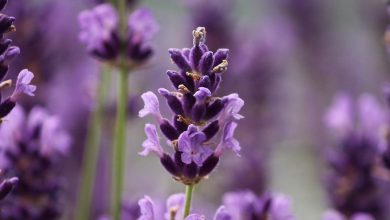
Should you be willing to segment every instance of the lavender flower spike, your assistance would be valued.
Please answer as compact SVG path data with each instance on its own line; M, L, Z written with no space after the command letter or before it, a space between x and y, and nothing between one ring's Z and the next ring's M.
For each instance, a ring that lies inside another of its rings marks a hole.
M112 5L107 3L99 5L92 9L81 12L79 16L79 23L81 28L81 32L79 36L80 40L86 45L88 53L103 61L116 62L120 55L127 59L130 63L137 63L145 61L153 54L153 50L149 43L149 42L158 30L159 27L152 14L148 9L142 8L135 11L128 17L127 32L127 36L122 36L119 25L119 18L118 13ZM121 47L127 48L124 51Z
M229 149L238 154L240 147L239 142L232 136L237 125L234 121L244 118L239 113L245 102L235 93L223 97L219 97L215 95L222 80L222 76L228 66L228 49L219 49L215 53L209 50L206 45L206 29L198 26L193 32L193 47L181 49L168 49L172 61L178 67L178 71L168 70L167 74L173 85L173 91L161 87L158 91L166 100L173 114L173 120L171 121L161 116L159 109L159 102L155 94L149 91L141 95L146 106L139 112L139 116L153 115L157 120L161 131L168 140L168 143L174 152L172 156L158 148L161 163L172 176L176 180L188 185L196 183L211 173L217 165L225 149ZM218 143L218 137L222 137L217 147L214 143Z
M35 86L29 84L33 78L33 74L27 70L22 70L19 74L15 90L11 97L4 100L2 99L1 92L4 88L11 86L12 84L11 80L2 81L7 74L9 68L9 64L12 59L20 53L20 49L15 46L11 46L12 40L5 38L5 34L11 31L15 31L15 27L13 24L16 18L0 13L0 124L2 119L8 115L13 109L15 107L17 98L23 93L32 96L36 88ZM0 11L4 8L8 0L2 0L0 3Z

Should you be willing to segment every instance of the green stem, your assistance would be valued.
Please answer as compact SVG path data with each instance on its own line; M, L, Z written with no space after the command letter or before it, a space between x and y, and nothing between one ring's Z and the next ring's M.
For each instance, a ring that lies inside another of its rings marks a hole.
M194 185L186 185L185 194L185 203L183 215L183 219L185 219L190 213L192 198L193 191L194 187Z
M114 142L112 154L112 166L111 199L111 215L114 220L120 220L121 205L121 201L124 182L124 173L125 163L126 147L125 149L126 141L126 127L127 117L126 112L128 89L128 68L124 65L120 68L119 79L119 91L117 105L117 109L115 131Z
M96 174L96 170L98 158L100 144L100 140L102 128L103 112L105 101L107 97L107 92L109 88L110 82L111 70L108 66L104 66L101 75L100 73L101 78L97 90L98 95L97 100L96 107L91 115L84 153L84 158L82 168L82 172L80 178L81 183L79 191L79 196L75 214L75 220L84 220L89 219L91 202L93 193L93 188Z

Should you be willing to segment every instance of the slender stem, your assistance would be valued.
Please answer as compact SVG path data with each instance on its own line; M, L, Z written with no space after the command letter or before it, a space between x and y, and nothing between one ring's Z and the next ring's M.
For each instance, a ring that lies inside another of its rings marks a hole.
M111 70L108 66L104 66L101 75L100 73L101 78L97 90L98 95L97 100L96 106L90 117L89 127L86 142L84 153L84 158L82 168L81 178L80 179L81 183L79 191L79 196L75 214L75 220L84 220L89 219L91 203L93 192L93 188L96 174L96 170L98 158L100 144L100 140L102 128L103 114L103 110L109 87L110 84Z
M127 39L127 20L128 22L127 15L127 0L118 0L117 6L119 15L119 25L122 39Z
M185 219L190 213L192 198L193 191L194 187L194 185L186 185L185 194L185 203L183 215L183 219Z
M120 69L119 78L119 91L117 105L117 109L115 131L114 142L112 154L112 165L111 202L111 214L114 220L120 220L121 205L121 201L124 182L124 175L126 148L125 149L126 141L126 127L127 117L126 112L128 89L128 69L125 65Z

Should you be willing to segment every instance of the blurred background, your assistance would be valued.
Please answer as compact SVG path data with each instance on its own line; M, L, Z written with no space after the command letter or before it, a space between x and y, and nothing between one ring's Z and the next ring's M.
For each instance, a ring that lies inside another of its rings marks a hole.
M293 211L300 220L319 219L324 210L330 207L324 186L324 175L327 168L323 152L330 142L328 132L324 129L323 116L335 95L344 91L354 96L370 92L384 103L381 87L389 80L390 63L383 38L388 22L385 3L380 0L327 0L244 0L139 0L138 5L151 8L160 26L160 30L152 42L156 53L145 67L131 74L129 78L130 90L128 109L130 117L128 121L127 140L125 200L135 201L146 194L162 200L172 193L181 192L185 189L173 180L154 157L139 157L142 142L145 138L143 127L151 119L140 119L137 115L142 106L140 94L150 90L156 92L158 88L170 86L164 71L177 68L171 63L167 49L189 47L192 43L191 31L198 26L206 26L208 35L208 44L211 49L227 48L231 50L228 70L224 76L220 96L236 91L246 102L241 114L246 117L238 124L237 137L243 147L241 158L229 153L224 156L217 170L196 189L195 209L210 216L219 205L224 192L241 189L250 189L258 193L270 190L284 193L293 199ZM63 194L64 219L71 219L75 203L89 114L93 108L100 66L98 62L89 55L78 39L79 29L77 18L79 12L99 4L98 0L11 0L4 13L15 16L17 31L8 36L21 48L21 55L15 59L8 77L15 78L18 71L26 67L36 74L34 81L38 89L35 97L23 100L22 104L27 110L36 105L44 106L60 117L63 125L71 134L73 141L71 152L63 162L60 172L66 181ZM116 74L112 73L109 99L105 106L106 119L104 125L92 215L96 217L107 212L109 173L109 163L113 121L115 116ZM167 106L162 104L163 114L169 114Z

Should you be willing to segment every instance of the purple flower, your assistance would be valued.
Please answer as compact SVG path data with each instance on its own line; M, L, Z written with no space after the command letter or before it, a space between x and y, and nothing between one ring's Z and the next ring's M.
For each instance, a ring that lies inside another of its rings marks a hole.
M238 124L234 122L230 122L226 124L223 130L223 133L220 141L215 152L216 155L221 155L225 149L229 149L236 153L239 157L240 156L239 152L241 149L240 143L233 137L235 129L236 129L237 125Z
M187 130L180 135L178 141L178 151L182 152L181 157L182 162L186 164L190 164L194 161L198 166L202 166L204 161L214 152L211 149L203 145L206 139L206 135L202 132L198 131L197 127L193 125L190 125Z
M150 197L149 196L145 196L143 199L139 200L138 204L139 204L140 209L141 213L141 216L137 219L142 220L154 220L155 218L154 208L154 204Z
M232 220L232 217L227 210L225 206L222 206L218 208L214 217L214 220Z
M348 96L344 94L339 94L341 95L336 96L332 104L328 110L327 113L324 118L325 124L329 127L327 128L335 130L337 133L341 133L343 134L350 131L354 126L352 118L353 117L352 106L352 101L349 96Z
M115 59L119 52L118 49L119 43L117 37L117 28L119 20L116 10L109 4L102 4L97 6L91 10L87 10L83 11L79 14L79 23L81 28L80 39L82 42L86 44L88 52L102 59Z
M122 54L130 59L130 60L140 62L144 61L152 55L152 50L148 43L156 32L158 31L158 26L150 11L144 8L137 10L130 15L128 19L128 35L125 40L121 34L119 28L119 18L117 12L113 6L107 3L96 6L96 7L91 10L86 10L80 13L79 18L80 27L81 27L80 39L87 47L87 51L98 58L105 61L115 61L121 53L121 48L124 44L127 49L126 54Z
M63 181L58 171L61 157L68 152L70 141L69 135L61 129L59 121L57 117L51 115L45 110L40 107L36 107L31 110L30 114L26 116L24 111L20 106L16 106L14 110L6 117L4 126L0 127L0 133L1 167L5 173L10 174L19 178L19 183L13 192L13 196L6 199L2 205L2 211L0 214L0 219L44 219L51 220L58 219L62 211L61 201L58 196L63 187Z
M223 200L224 208L221 208L220 212L222 212L221 216L225 217L222 219L229 219L228 216L230 216L230 219L256 219L269 218L273 220L294 220L291 210L291 201L286 196L279 194L271 195L273 194L265 194L260 197L256 196L253 192L247 191L243 191L239 192L230 192L225 194Z
M159 139L155 125L151 124L146 124L145 127L145 132L147 136L147 139L143 142L142 146L144 147L144 150L138 154L145 156L149 154L150 152L154 152L160 157L164 156L163 155L163 150L160 144Z
M243 116L239 114L239 112L243 106L244 105L244 101L237 95L239 94L231 94L222 98L222 101L225 102L225 107L218 117L220 124L224 124L229 122L233 120L239 120L243 118Z
M167 74L173 85L173 91L161 87L158 91L166 100L174 116L172 121L162 117L159 108L159 102L155 94L149 91L142 95L145 105L138 115L142 117L151 114L156 118L161 131L168 140L168 144L174 151L173 155L166 153L160 147L156 148L161 162L165 169L173 175L174 179L187 184L197 183L211 172L217 165L224 149L230 149L237 153L240 149L239 142L232 136L237 125L233 121L243 118L239 113L245 102L234 93L224 97L214 95L222 80L222 73L226 71L228 64L228 49L220 49L215 52L209 51L205 43L206 39L206 29L199 27L193 31L193 48L169 49L169 53L173 62L180 69L176 71L168 70ZM215 147L214 140L218 135L222 138L219 145ZM147 153L152 147L144 147ZM154 139L147 133L148 140ZM221 135L218 133L223 130Z
M11 80L2 81L7 74L9 67L9 62L16 56L20 53L20 49L15 46L10 46L12 40L5 38L5 34L11 31L15 31L15 27L13 24L16 18L1 13L0 16L0 124L2 119L10 113L16 104L16 98L23 93L32 96L36 88L35 86L29 84L33 78L33 74L26 70L22 70L19 74L17 81L15 90L11 97L4 100L2 100L1 92L5 87L9 87L11 84ZM4 0L0 2L0 11L4 8L7 2L8 1Z
M147 41L151 40L156 33L158 32L159 28L159 26L155 20L151 11L146 8L141 8L135 11L130 15L128 20L129 30L131 30L133 34L132 38L138 38Z
M157 121L161 121L162 119L162 117L159 108L159 102L157 97L153 92L149 91L141 95L142 99L144 102L144 107L143 109L139 111L139 117L144 117L150 114L154 116L157 120Z
M32 72L31 72L26 69L24 69L19 73L16 84L16 87L11 97L12 100L17 100L18 98L21 94L25 94L30 96L34 96L34 91L36 90L36 86L30 84L34 76Z
M358 213L366 213L374 217L374 219L386 219L386 199L388 193L384 185L376 176L375 171L378 165L377 161L383 151L384 141L382 134L382 128L388 123L386 114L383 107L376 101L374 97L364 93L355 104L350 97L344 95L336 97L334 103L328 113L325 121L330 129L335 133L334 141L335 146L327 150L326 158L329 166L325 184L330 202L331 207L339 212L341 216L353 216ZM330 213L329 219L333 218L337 219L338 214Z

